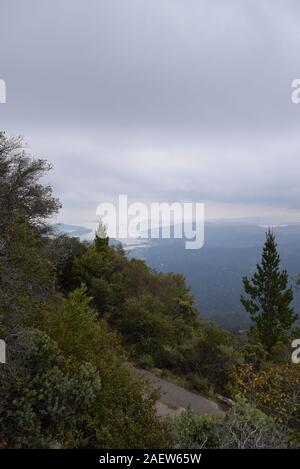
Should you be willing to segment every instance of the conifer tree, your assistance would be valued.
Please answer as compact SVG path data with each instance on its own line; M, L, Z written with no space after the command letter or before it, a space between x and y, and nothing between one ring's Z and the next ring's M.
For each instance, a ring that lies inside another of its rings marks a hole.
M293 309L290 305L293 299L293 292L291 287L288 287L288 274L286 270L280 270L280 257L278 251L274 233L269 229L266 233L266 239L262 254L261 263L257 265L257 269L251 280L244 276L243 281L244 287L247 297L241 295L241 301L246 310L250 315L253 325L249 334L260 342L268 352L271 352L273 346L280 342L285 342L297 317Z
M98 223L95 234L95 246L98 253L102 252L103 254L107 254L109 249L109 238L107 235L107 229L101 218L100 218L98 222Z

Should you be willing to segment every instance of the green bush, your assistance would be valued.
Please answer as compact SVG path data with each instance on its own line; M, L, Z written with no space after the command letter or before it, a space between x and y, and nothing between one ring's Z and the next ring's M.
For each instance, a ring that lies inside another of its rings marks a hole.
M174 421L171 427L173 432L175 444L174 445L175 448L193 449L214 448L218 446L218 430L221 425L222 417L212 416L199 416L189 409L181 413Z
M288 443L286 433L279 427L275 424L274 420L243 399L239 398L233 407L228 411L224 417L220 416L198 416L190 410L183 412L179 417L175 418L171 426L173 433L175 448L195 449L208 448L243 449L288 448Z
M138 361L140 366L147 369L154 368L155 364L153 357L149 354L145 354L141 356Z
M27 329L15 334L14 341L9 343L9 350L8 363L1 368L0 379L0 448L47 448L57 446L74 446L79 442L81 429L87 422L95 399L101 388L100 376L95 367L87 363L83 363L76 367L66 367L62 356L56 343L45 334L39 331Z
M188 380L196 391L205 393L206 394L213 394L213 389L212 385L208 379L199 374L195 373L190 373L187 378Z

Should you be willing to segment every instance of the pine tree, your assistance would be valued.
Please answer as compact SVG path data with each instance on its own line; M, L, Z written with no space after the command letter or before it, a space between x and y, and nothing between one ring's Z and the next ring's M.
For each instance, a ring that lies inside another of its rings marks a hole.
M109 238L107 235L107 230L106 226L100 218L98 222L98 223L95 234L95 245L97 252L107 255L109 250Z
M277 250L277 246L274 234L269 229L266 233L266 239L262 255L261 264L257 264L257 269L250 281L247 277L243 278L244 289L248 297L241 295L241 301L246 310L250 315L253 324L250 334L260 342L268 352L271 352L273 346L282 341L284 342L287 338L294 322L298 319L293 309L290 305L293 299L293 292L291 287L288 288L288 274L286 270L280 271L280 257Z

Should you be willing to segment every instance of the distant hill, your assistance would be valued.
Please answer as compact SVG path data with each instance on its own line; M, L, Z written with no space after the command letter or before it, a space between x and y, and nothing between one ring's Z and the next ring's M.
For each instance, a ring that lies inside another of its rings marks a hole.
M253 273L260 258L265 236L266 227L262 226L243 224L235 222L212 222L205 225L205 246L199 250L185 250L184 240L167 240L159 239L151 240L146 246L136 247L130 251L130 256L144 258L150 266L163 272L172 271L184 274L195 296L202 317L213 320L224 327L237 331L248 327L249 319L240 302L240 297L242 290L242 277ZM282 267L287 268L290 275L291 283L295 286L295 278L300 271L300 225L281 225L273 228L276 235L282 263ZM294 306L296 310L300 312L300 294L295 287L295 297Z
M84 236L92 232L92 230L81 226L64 224L63 223L59 223L54 225L54 228L59 232L69 234L70 236L79 237Z

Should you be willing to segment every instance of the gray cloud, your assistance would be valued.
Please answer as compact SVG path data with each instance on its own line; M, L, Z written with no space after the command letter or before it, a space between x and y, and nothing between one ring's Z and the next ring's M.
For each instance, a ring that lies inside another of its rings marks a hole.
M258 0L162 0L158 2L150 0L44 0L2 0L0 19L0 75L7 83L7 104L0 106L0 126L9 133L23 133L34 153L42 154L55 164L51 180L64 205L62 216L72 221L93 217L96 205L103 199L114 199L118 193L126 193L135 200L205 200L211 208L211 215L244 215L260 213L300 217L299 189L300 107L292 104L290 98L292 80L300 76L298 59L300 40L298 23L300 4L296 1Z

